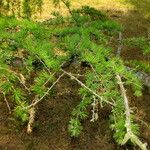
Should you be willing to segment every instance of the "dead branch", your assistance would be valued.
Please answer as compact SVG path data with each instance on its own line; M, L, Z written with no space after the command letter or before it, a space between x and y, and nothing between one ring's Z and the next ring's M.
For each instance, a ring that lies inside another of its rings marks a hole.
M30 134L32 132L34 120L35 120L35 111L36 113L34 105L31 109L30 107L29 113L30 117L29 116L29 121L27 127L27 133Z

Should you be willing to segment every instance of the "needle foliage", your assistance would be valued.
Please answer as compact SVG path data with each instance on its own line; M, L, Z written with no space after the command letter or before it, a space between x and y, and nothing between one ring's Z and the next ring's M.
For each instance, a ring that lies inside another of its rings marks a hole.
M70 10L69 2L65 3L65 4L69 9L71 16L65 17L61 16L57 11L53 13L55 17L42 23L36 23L27 19L18 20L13 17L7 17L1 16L0 21L0 93L4 95L8 98L15 104L14 111L17 117L21 119L24 122L29 119L29 110L30 106L34 101L33 97L37 96L39 99L44 96L48 90L49 86L55 82L57 77L61 72L67 62L78 61L79 64L86 63L89 67L88 71L84 73L84 81L77 81L82 84L79 93L81 97L81 102L74 109L69 124L69 131L71 136L78 137L83 129L82 120L86 119L90 114L89 109L92 109L92 117L91 121L95 122L98 118L98 108L110 105L112 109L110 119L110 126L114 133L114 137L119 144L121 144L127 131L126 128L126 121L124 101L118 85L116 75L120 75L126 88L132 88L133 92L135 96L141 96L142 85L135 73L131 70L127 70L124 61L114 53L114 49L112 46L112 39L116 37L123 29L120 25L113 21L109 20L105 14L93 8L86 6L76 10ZM137 39L129 39L124 42L126 43L143 48L146 54L148 49L147 42L142 38ZM134 121L134 113L130 117L131 121L132 131L135 135L139 135L139 127ZM37 1L38 3L34 9L41 7L41 1ZM30 16L30 10L23 11L28 16ZM26 9L32 8L28 6ZM25 7L28 4L24 4Z

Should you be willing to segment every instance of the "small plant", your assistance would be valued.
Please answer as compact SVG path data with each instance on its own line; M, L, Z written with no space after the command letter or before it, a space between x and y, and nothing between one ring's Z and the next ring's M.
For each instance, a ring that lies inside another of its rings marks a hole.
M134 115L129 107L128 96L125 89L131 86L135 96L141 96L142 84L133 70L129 71L121 58L113 53L113 49L107 45L111 45L111 39L117 35L123 29L116 23L107 19L101 12L89 7L84 7L75 11L70 9L69 3L62 1L69 9L71 16L66 18L65 18L55 13L56 23L53 19L43 23L37 23L27 20L17 20L11 17L0 17L0 40L1 44L0 49L0 91L3 96L9 110L11 111L7 98L9 97L15 105L14 109L15 115L23 121L23 122L28 121L27 133L32 132L32 127L36 110L38 103L42 102L57 83L65 75L78 82L81 87L79 93L81 97L81 101L73 111L71 119L69 123L69 131L72 136L78 137L80 134L83 128L81 121L91 115L91 122L95 122L98 118L98 111L100 107L105 107L106 105L110 105L112 109L110 119L110 126L114 133L114 138L119 144L124 145L129 140L140 147L143 150L147 150L146 145L141 142L138 137L139 131L139 127L134 121ZM77 61L79 64L86 63L89 67L88 71L83 75L85 81L79 80L73 73L65 71L65 63ZM88 108L92 109L92 114L88 113ZM64 27L58 23L64 23ZM58 22L59 18L64 21ZM50 28L48 28L48 24L50 24ZM91 15L94 11L94 16ZM33 80L29 81L31 77Z

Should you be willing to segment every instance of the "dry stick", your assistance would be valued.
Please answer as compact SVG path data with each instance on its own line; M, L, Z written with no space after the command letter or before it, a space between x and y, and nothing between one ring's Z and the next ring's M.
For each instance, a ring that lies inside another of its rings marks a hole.
M31 107L33 108L30 108L29 112L30 118L29 116L29 121L27 127L27 133L30 134L32 132L34 120L35 120L35 114L36 110L35 112L35 107Z
M116 75L116 77L118 81L118 82L121 92L122 95L124 100L125 112L126 118L125 125L127 132L125 135L124 140L123 138L122 145L124 145L130 138L132 142L137 144L142 150L147 150L146 146L148 145L145 143L143 144L136 135L132 132L131 121L131 115L130 113L131 111L129 107L128 100L126 93L126 90L125 89L122 81L120 75Z
M11 109L9 104L4 93L3 94L4 100L6 103L9 113L10 115L11 113Z
M75 73L71 74L74 76L81 77L85 77L85 75L77 74L73 74Z
M30 108L29 113L30 117L29 115L29 121L27 127L27 133L30 134L31 133L33 129L33 125L35 118L36 109L34 105L33 107ZM38 95L36 95L33 101L34 102L36 102L38 99Z
M49 92L56 84L64 75L66 73L62 73L52 85L49 89L48 87L48 89L42 97L30 105L26 107L27 109L32 107L36 105L43 100L43 99Z
M122 34L123 33L119 32L119 38L118 39L119 43L117 51L117 56L120 56L121 54L121 50L123 45L122 44Z
M16 76L20 82L29 93L30 94L31 94L30 90L28 88L22 80L16 75Z
M80 85L86 89L94 95L100 99L102 100L100 101L103 101L113 106L115 106L115 104L104 99L103 98L103 97L99 95L92 90L84 84L74 76L70 73L66 72L65 70L61 69L62 71L73 79L77 81Z

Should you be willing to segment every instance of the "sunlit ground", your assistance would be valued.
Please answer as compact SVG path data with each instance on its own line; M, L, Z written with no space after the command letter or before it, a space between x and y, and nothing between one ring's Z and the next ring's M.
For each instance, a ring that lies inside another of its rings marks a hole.
M72 7L73 8L79 8L84 5L88 5L97 9L106 11L108 10L121 12L126 13L131 10L137 9L135 10L137 10L145 16L145 18L146 18L150 17L150 0L73 0L71 1ZM51 18L52 17L51 13L54 11L58 11L62 13L60 14L67 15L68 13L68 11L65 6L61 3L59 8L55 8L52 2L52 0L44 0L43 11L41 15L38 15L38 20L46 20Z

